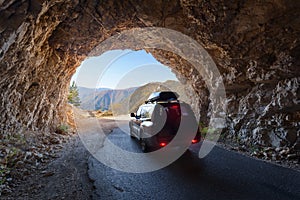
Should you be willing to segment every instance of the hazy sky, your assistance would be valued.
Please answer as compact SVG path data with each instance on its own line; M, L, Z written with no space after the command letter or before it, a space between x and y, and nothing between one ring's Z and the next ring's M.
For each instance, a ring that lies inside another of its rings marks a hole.
M126 50L115 50L113 51L109 51L97 57L91 57L85 60L77 70L73 77L71 81L75 81L78 86L86 87L91 88L103 88L122 89L132 87L140 86L150 82L157 82L155 81L163 82L167 80L177 80L175 74L167 67L158 62L152 55L143 50L138 51Z

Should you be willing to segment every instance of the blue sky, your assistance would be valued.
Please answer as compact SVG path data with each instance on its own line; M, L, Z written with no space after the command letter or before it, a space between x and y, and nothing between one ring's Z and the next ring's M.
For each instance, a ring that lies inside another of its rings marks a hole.
M150 82L163 82L167 80L177 80L175 74L167 67L158 62L151 54L143 50L138 51L126 50L116 50L112 51L109 51L97 57L90 57L83 61L80 67L76 71L72 78L71 82L75 81L78 86L86 87L91 88L103 88L122 89L132 87L140 86Z

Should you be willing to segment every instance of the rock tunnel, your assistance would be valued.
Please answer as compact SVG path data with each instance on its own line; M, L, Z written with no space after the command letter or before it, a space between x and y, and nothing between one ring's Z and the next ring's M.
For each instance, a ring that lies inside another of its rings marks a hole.
M93 0L55 0L51 1L39 0L22 1L14 0L2 0L0 4L0 69L1 73L0 86L0 129L2 134L28 129L35 130L50 130L57 126L65 117L65 105L70 79L79 65L100 42L125 30L147 27L162 27L178 31L192 38L204 47L213 59L222 75L226 91L228 107L226 115L226 137L237 138L247 144L259 144L267 146L295 146L299 144L300 126L300 78L299 61L300 51L299 42L300 20L299 16L300 2L289 0L246 1L162 0L153 1L130 0L126 1L114 0L97 1ZM199 76L190 76L191 70L188 62L177 55L156 49L146 49L160 61L171 67L179 76L185 78L198 96L198 107L207 109L208 103L207 93ZM200 111L205 116L206 109Z

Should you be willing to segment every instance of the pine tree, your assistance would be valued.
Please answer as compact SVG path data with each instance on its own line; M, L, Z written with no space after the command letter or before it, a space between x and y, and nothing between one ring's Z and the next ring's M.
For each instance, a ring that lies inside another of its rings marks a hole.
M69 89L68 100L69 103L74 105L75 106L80 106L81 101L80 103L80 101L79 94L77 86L73 80L72 84Z

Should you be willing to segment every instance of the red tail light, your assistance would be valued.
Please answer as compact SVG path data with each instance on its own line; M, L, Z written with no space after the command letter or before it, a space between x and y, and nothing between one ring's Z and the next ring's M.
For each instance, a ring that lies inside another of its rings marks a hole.
M161 142L160 145L162 147L163 147L167 145L165 142Z
M179 105L178 104L174 104L169 107L172 109L179 109Z
M197 139L193 139L192 142L192 144L194 144L198 142L198 140Z

